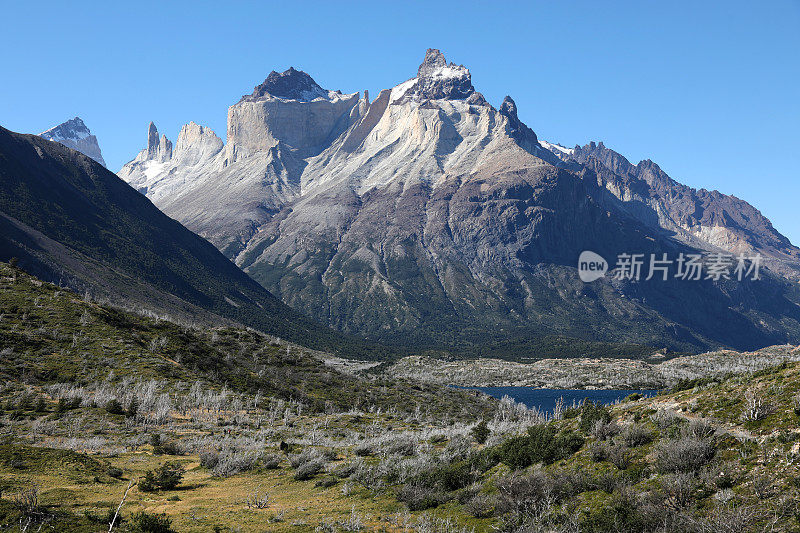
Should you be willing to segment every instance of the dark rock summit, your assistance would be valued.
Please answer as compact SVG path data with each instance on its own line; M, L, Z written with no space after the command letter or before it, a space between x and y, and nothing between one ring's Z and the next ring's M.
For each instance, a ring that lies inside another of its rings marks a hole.
M468 69L462 65L457 65L452 62L448 64L443 54L437 49L428 49L424 59L418 68L417 81L411 93L423 98L434 100L439 99L466 100L477 105L487 103L482 95L476 92L471 82L471 75Z
M255 87L253 92L248 98L257 99L269 95L281 98L307 101L320 97L326 97L328 93L314 81L312 77L304 72L291 67L282 73L271 71L265 81Z
M506 96L503 101L499 109L499 113L509 119L510 130L509 134L519 142L525 142L538 143L537 137L533 130L526 125L518 118L516 105L514 101L510 96Z

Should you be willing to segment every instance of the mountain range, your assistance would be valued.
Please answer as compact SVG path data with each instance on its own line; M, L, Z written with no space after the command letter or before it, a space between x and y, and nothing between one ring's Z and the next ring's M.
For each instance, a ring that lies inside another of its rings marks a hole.
M496 109L474 88L468 68L447 62L440 51L429 48L415 76L374 97L324 89L307 73L294 69L274 73L228 109L226 141L206 127L191 122L182 128L174 145L150 123L146 146L118 175L154 202L160 209L212 243L254 279L293 308L340 330L389 344L478 355L535 353L534 346L570 338L619 343L638 343L688 352L722 346L747 349L785 342L800 342L800 252L755 209L744 201L714 191L696 190L675 182L650 160L634 165L600 143L570 149L543 141L519 119L515 102L508 96ZM576 276L577 259L582 250L592 250L613 261L620 253L669 254L712 252L761 255L770 269L757 281L720 280L643 282L605 278L589 285Z

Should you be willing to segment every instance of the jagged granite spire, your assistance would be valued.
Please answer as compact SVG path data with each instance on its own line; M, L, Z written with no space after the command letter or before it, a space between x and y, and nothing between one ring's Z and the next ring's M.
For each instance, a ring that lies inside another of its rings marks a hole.
M40 136L51 141L58 142L70 148L78 151L88 156L104 166L106 166L97 139L90 131L81 118L76 116L76 117L67 121L40 134Z
M418 77L428 77L434 74L437 70L447 66L447 62L445 57L440 50L428 48L426 52L425 58L418 68Z
M521 143L527 141L534 144L538 142L535 132L519 120L517 113L517 108L515 102L510 96L506 96L500 106L499 113L508 118L510 130L509 133L514 139Z
M172 155L172 143L164 134L159 138L158 130L153 122L151 121L148 128L148 136L147 159L151 160L164 161L171 159Z

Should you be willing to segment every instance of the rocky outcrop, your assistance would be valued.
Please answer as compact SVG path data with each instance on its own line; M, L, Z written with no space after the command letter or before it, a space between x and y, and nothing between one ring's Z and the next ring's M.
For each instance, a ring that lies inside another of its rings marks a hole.
M89 129L79 117L75 117L38 135L48 140L61 143L69 148L76 150L84 154L93 159L105 167L106 164L104 160L96 137L92 135Z

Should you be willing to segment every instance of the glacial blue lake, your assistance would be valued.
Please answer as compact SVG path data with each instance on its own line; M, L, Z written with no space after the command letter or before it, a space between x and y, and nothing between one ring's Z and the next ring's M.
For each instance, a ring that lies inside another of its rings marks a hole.
M611 404L633 393L639 393L645 396L652 396L656 394L657 390L595 390L545 389L526 387L457 387L481 391L499 399L506 395L530 408L537 407L540 411L551 414L559 398L563 398L563 407L568 407L588 399L596 403Z

